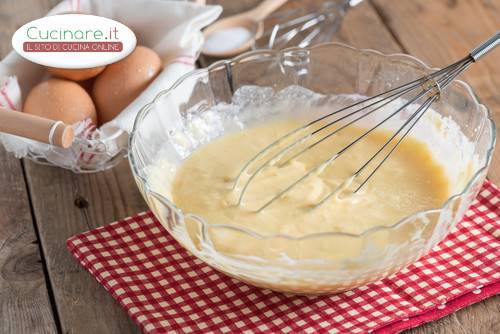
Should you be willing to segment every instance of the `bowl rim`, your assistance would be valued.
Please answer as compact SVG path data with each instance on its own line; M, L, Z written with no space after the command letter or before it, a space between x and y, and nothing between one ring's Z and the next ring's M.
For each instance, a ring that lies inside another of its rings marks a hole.
M402 218L393 224L375 226L358 233L336 232L323 232L307 234L295 237L281 233L263 234L244 227L225 224L209 224L203 217L185 212L169 199L151 189L148 182L139 172L134 153L133 144L137 130L142 120L150 111L152 106L164 96L173 93L187 78L210 72L214 69L223 66L229 66L246 58L254 59L258 55L281 56L286 53L317 49L318 48L339 47L349 49L361 53L373 54L387 58L406 59L418 65L424 71L435 71L440 68L431 67L421 60L413 56L402 53L394 53L386 54L377 50L366 48L357 48L340 42L326 42L303 48L299 47L291 47L280 50L257 50L249 51L232 58L218 61L205 68L195 69L185 74L178 79L168 88L158 92L154 99L142 107L135 118L133 127L129 137L128 159L133 175L141 181L145 191L156 197L181 217L195 218L204 228L229 228L263 240L276 238L299 241L313 238L335 236L358 238L362 238L379 231L395 229L419 216L440 212L447 209L455 199L465 196L470 190L482 173L487 170L491 162L496 142L496 126L489 109L486 105L482 104L479 98L470 85L461 80L453 80L453 82L463 87L478 107L485 109L486 117L485 122L489 123L491 135L485 161L470 178L463 190L451 196L438 208L417 211Z

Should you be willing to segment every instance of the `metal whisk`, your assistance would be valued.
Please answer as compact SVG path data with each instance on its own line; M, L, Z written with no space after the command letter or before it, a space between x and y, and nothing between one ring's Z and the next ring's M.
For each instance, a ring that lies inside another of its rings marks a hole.
M361 141L369 134L418 100L423 100L399 129L369 158L349 177L320 200L313 208L320 206L333 196L351 185L353 181L362 176L362 172L378 158L380 159L364 179L358 181L352 193L356 193L366 184L389 157L430 107L432 103L439 99L442 91L459 75L467 69L470 65L495 48L500 43L500 31L473 50L464 58L442 69L398 87L329 113L294 130L277 139L259 152L242 167L234 182L233 187L238 199L237 205L241 205L249 185L265 168L279 163L279 167L296 158L343 130L401 97L406 101L399 107L363 133L358 137L324 160L314 166L303 175L280 191L254 211L260 212L276 201L314 173L320 172L343 154ZM281 161L290 151L299 146L299 151L286 159ZM348 122L335 129L331 127L342 121ZM272 149L284 145L283 149L273 153ZM314 124L321 125L316 129L311 129ZM337 115L338 119L330 120L333 115ZM299 145L306 145L301 150ZM321 121L326 121L322 126Z
M264 21L265 29L264 33L255 43L254 48L282 49L286 47L294 46L305 47L314 44L330 41L339 28L347 10L359 4L362 0L330 0L319 3L321 4L302 6L294 9L282 10L270 16Z

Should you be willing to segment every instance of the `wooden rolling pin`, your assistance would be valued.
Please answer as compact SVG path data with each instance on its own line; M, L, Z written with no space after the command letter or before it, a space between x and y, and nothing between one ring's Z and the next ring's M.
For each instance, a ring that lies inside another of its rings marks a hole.
M0 107L0 132L2 132L27 138L41 142L64 148L67 148L71 146L74 136L73 128L69 125L67 125L60 121L56 121L32 115L17 111L15 111Z

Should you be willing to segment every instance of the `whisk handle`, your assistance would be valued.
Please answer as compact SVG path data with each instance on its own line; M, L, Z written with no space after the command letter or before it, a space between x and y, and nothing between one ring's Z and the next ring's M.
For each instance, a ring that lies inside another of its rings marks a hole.
M475 61L479 60L480 58L488 53L496 47L500 42L500 31L497 32L497 33L492 36L486 41L471 51L470 55L474 60Z

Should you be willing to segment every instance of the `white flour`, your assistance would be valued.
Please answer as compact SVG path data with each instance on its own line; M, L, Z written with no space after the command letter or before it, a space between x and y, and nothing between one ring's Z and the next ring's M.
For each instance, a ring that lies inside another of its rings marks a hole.
M208 35L204 44L203 50L207 52L223 52L231 50L238 48L248 41L252 38L252 33L245 28L241 27L234 27L232 28L228 28L216 31Z

